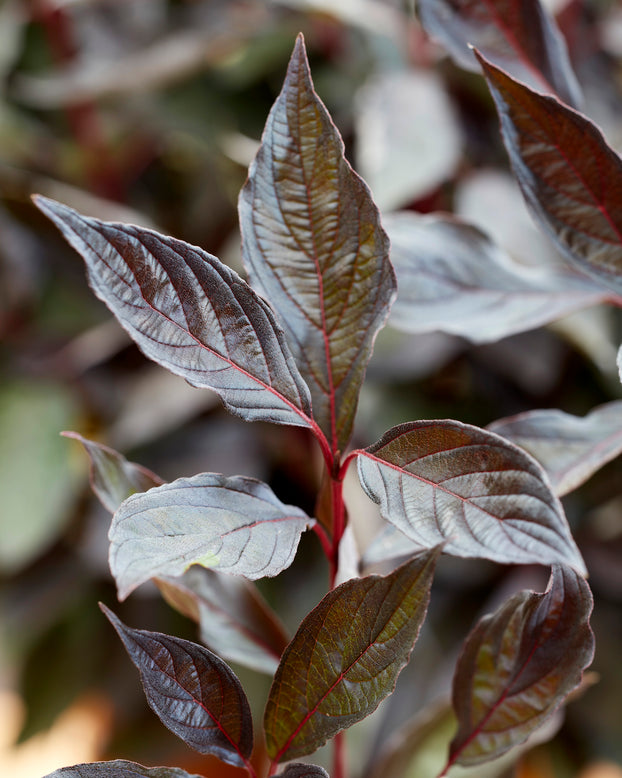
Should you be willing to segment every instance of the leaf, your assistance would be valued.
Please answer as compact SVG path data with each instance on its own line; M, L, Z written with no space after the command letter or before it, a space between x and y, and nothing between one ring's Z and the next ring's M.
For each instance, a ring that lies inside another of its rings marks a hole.
M556 409L535 410L502 419L488 425L488 429L510 440L525 450L541 463L548 475L556 494L560 497L572 491L590 478L598 469L622 453L622 401L614 401L600 406L583 418L571 415Z
M388 242L368 188L345 160L343 142L327 111L314 90L302 36L298 37L282 90L269 115L258 154L250 168L248 180L240 195L239 207L244 259L252 285L273 303L287 333L302 374L311 389L314 417L326 436L333 454L344 449L349 440L360 388L376 334L385 321L395 292L395 279L388 257Z
M371 714L385 697L393 691L399 673L408 660L426 613L434 567L440 551L439 547L418 555L385 577L375 576L349 580L327 594L303 621L283 656L270 691L264 719L268 755L276 762L298 758L314 751L340 731Z
M463 144L461 130L450 98L440 77L435 73L421 69L412 69L381 73L368 80L356 96L354 121L355 127L357 168L372 190L376 202L383 212L406 205L430 193L453 175L459 163Z
M62 432L63 437L75 439L83 445L89 457L90 463L90 480L92 489L104 507L112 513L116 511L120 504L128 497L137 492L143 492L155 486L161 485L165 482L148 469L129 461L115 450L95 441L87 439L75 432Z
M585 566L571 535L561 504L552 492L545 473L535 460L512 443L493 433L453 420L414 421L392 428L375 444L357 453L359 477L368 496L379 504L382 516L420 546L429 548L445 541L444 551L455 556L484 558L507 564L566 562L584 574Z
M160 578L155 581L167 602L181 612L199 623L201 639L207 646L220 656L261 672L273 674L289 639L279 619L262 597L255 585L243 578L235 576L225 576L214 571L193 565L181 578Z
M188 478L183 478L126 499L114 516L110 530L110 567L117 584L119 597L122 601L138 586L153 577L182 575L193 563L253 579L275 576L291 564L302 532L315 523L298 507L284 505L267 485L255 479L241 476L228 477L214 473L204 473Z
M396 328L409 333L440 331L465 337L476 343L492 342L513 334L544 325L580 308L600 302L607 298L607 293L570 272L543 272L517 264L485 234L475 227L454 217L440 214L421 216L412 211L385 215L384 222L391 241L391 256L398 280L398 297L392 309L390 323Z
M473 765L495 758L525 739L555 712L568 694L580 683L583 671L593 660L594 637L588 622L593 605L592 593L584 579L568 568L554 565L548 590L542 594L524 590L510 598L495 614L484 617L469 636L457 665L453 685L453 705L460 725L450 748L450 763Z
M100 603L100 607L119 635L132 661L139 670L148 704L167 728L192 748L204 754L212 754L228 764L242 767L247 766L253 746L252 718L248 701L236 676L226 664L214 654L203 647L185 640L161 633L129 628L120 621L113 612Z
M598 128L583 115L561 104L556 98L534 92L488 62L476 51L498 110L504 140L514 172L526 202L547 233L566 257L580 269L601 282L618 295L622 295L622 160L607 144Z
M64 767L49 774L43 778L200 778L200 776L192 775L181 769L172 767L158 767L148 768L133 762L122 760L114 760L114 761L80 764L69 767Z
M230 411L249 421L258 419L302 426L313 426L308 390L295 365L284 335L270 307L234 272L214 257L199 248L137 226L107 223L85 217L59 203L37 196L35 203L56 225L70 244L82 255L87 265L89 280L96 295L104 301L147 356L197 386L211 388L219 394Z
M571 67L565 42L553 18L539 0L424 0L417 0L418 11L421 22L428 34L439 41L461 67L474 72L478 70L471 48L475 46L487 58L533 88L556 94L568 104L576 106L582 102L581 90Z
M299 763L290 763L281 774L283 778L330 778L328 773L322 767L314 765Z

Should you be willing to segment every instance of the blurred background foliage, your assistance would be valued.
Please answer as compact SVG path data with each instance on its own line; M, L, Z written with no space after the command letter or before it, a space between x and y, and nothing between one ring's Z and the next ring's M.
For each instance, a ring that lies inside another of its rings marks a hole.
M148 764L174 764L212 776L240 773L187 752L146 708L134 669L95 604L100 599L115 607L116 597L107 566L108 516L89 491L87 461L79 445L57 434L67 428L109 444L168 480L204 471L251 475L269 481L280 498L313 512L319 460L304 430L242 422L228 415L210 392L195 389L146 361L87 288L82 263L29 203L33 191L51 196L93 216L154 226L239 266L236 201L272 102L278 94L297 32L304 32L316 86L344 137L348 157L369 183L381 209L445 210L461 214L487 231L515 257L531 265L549 261L553 248L531 223L509 173L493 106L481 77L458 69L421 30L409 2L396 0L3 0L0 4L0 693L0 774L36 778L63 764L121 756ZM500 417L532 408L556 407L580 415L621 394L614 356L622 335L619 312L597 307L551 326L480 347L448 335L405 336L388 327L379 338L360 403L354 444L367 445L391 425L418 418L453 418L483 426ZM618 458L563 501L587 563L595 596L596 682L570 707L552 742L529 749L514 767L497 766L486 776L620 778L622 757L622 463ZM455 656L475 618L517 587L545 585L546 571L448 559L439 568L427 626L395 694L372 719L351 731L353 776L378 755L389 736L449 689ZM586 95L586 113L600 125L612 146L622 150L622 9L615 0L559 0L548 3L569 43L571 58ZM309 536L289 572L260 586L291 630L325 592L327 573L316 538ZM196 639L196 627L165 604L154 588L144 587L116 610L126 623ZM427 778L431 763L440 765L452 725L444 712L430 716L407 776ZM378 529L375 508L350 485L350 514L362 548ZM267 678L239 671L260 717L268 686Z

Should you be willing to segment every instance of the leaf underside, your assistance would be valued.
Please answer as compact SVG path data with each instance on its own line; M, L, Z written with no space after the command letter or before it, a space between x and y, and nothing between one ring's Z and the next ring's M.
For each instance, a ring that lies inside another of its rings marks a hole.
M328 593L303 621L283 656L272 685L264 717L264 725L268 755L276 762L297 758L313 752L337 733L372 713L383 699L393 691L398 674L408 659L426 613L434 567L440 552L437 548L418 555L385 577L373 576L350 580Z
M89 281L96 295L103 300L146 355L195 386L210 388L218 393L229 410L248 421L258 420L312 427L309 391L297 368L283 332L271 308L232 270L202 249L136 226L108 223L85 217L68 207L37 195L35 203L56 225L67 240L82 256L86 263Z
M282 90L269 115L258 152L239 200L243 258L252 286L273 303L287 333L300 370L311 391L314 418L323 431L333 452L344 449L349 440L360 387L376 333L385 321L395 290L395 278L388 257L388 241L368 188L345 160L343 141L313 87L302 36L298 37Z
M190 774L181 769L172 767L153 767L149 768L126 760L114 760L112 761L81 764L62 768L49 774L43 778L202 778L194 774Z
M248 701L236 676L222 660L202 646L164 634L128 628L107 607L99 605L119 635L132 661L139 670L148 703L167 728L180 738L189 746L202 753L215 755L226 763L242 767L247 765L253 746L252 718Z
M229 477L214 473L204 473L188 478L182 478L126 500L114 515L110 530L110 567L117 584L120 599L124 599L139 585L154 577L182 575L191 565L197 564L253 579L277 575L289 566L293 560L302 533L315 522L297 507L282 504L267 485L255 479L241 476Z
M541 594L524 590L512 597L494 614L483 618L468 637L456 668L453 690L453 705L460 725L450 747L450 762L465 765L477 764L495 758L514 746L525 741L529 735L551 716L571 691L579 684L584 669L591 663L594 650L594 637L588 622L594 601L586 581L568 567L554 565L548 590Z
M476 427L451 420L414 421L391 429L377 443L358 453L358 467L360 480L368 496L379 504L382 516L420 546L430 548L444 541L444 552L463 557L478 557L509 564L534 563L543 564L566 563L585 574L585 566L572 537L561 505L551 489L543 469L532 457L502 437Z
M604 284L618 296L622 295L622 160L606 142L598 128L583 115L563 105L556 98L533 91L487 61L481 54L477 54L498 111L503 137L514 172L526 202L542 226L565 256L581 270Z

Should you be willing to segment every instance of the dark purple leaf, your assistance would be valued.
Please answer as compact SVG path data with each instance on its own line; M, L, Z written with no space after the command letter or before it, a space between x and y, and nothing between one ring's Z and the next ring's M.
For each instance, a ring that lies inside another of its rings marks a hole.
M452 420L415 421L392 428L377 443L357 453L360 480L369 497L379 504L382 515L421 547L432 547L444 541L444 552L463 557L481 557L508 564L566 562L584 574L585 566L571 535L561 504L551 489L543 469L532 457L502 437L476 427Z
M66 206L38 196L34 202L54 222L68 241L83 257L87 265L89 281L96 295L105 302L146 355L196 386L211 388L219 394L229 410L247 420L261 420L312 427L309 392L296 366L283 332L271 308L233 271L207 252L178 240L136 226L108 223L85 217Z
M241 476L228 477L213 473L204 473L188 478L182 478L126 500L114 515L110 530L110 566L117 584L120 599L124 599L138 586L153 577L182 575L191 565L197 564L253 579L276 575L289 566L293 560L302 533L315 522L297 507L282 504L267 485L255 479Z
M47 778L199 778L201 777L173 767L156 767L150 768L131 762L123 760L113 760L115 761L80 764L69 767L62 768L44 777Z
M460 725L450 748L450 764L473 765L495 758L524 740L552 715L571 691L580 683L584 669L592 662L595 639L588 623L594 600L585 580L567 567L554 565L548 590L543 593L523 591L513 596L495 614L484 617L469 636L457 665L453 688L453 704Z
M608 146L599 129L584 116L560 103L556 98L536 93L478 55L499 114L504 141L517 179L527 204L560 250L580 269L605 284L618 295L622 295L622 159Z
M320 766L298 763L293 763L286 766L285 770L280 775L284 778L330 778L328 773Z
M539 90L556 94L567 103L576 106L582 102L581 90L571 67L565 42L554 20L539 0L417 0L419 16L428 34L442 43L460 67L477 72L478 68L470 47L475 46L485 57L506 70L516 78Z
M113 513L126 498L137 492L143 492L155 486L163 485L164 481L148 469L129 461L115 450L95 441L87 439L75 432L62 432L64 436L79 441L85 449L89 457L90 463L90 480L93 491L106 509Z
M167 602L181 612L199 623L201 640L216 653L224 658L266 673L273 674L289 639L279 619L265 601L254 584L244 578L236 576L226 576L205 568L193 566L180 578L157 579L156 583Z
M488 425L488 429L514 442L537 459L546 471L556 494L562 496L575 489L590 478L598 469L622 453L622 401L615 401L600 406L584 417L573 416L556 409L535 410L500 420Z
M385 577L373 576L350 580L328 593L303 621L284 654L272 685L264 717L264 725L268 755L276 762L298 758L314 751L336 734L372 713L384 698L393 691L398 674L408 660L426 613L434 568L440 547L418 555Z
M314 90L302 37L298 37L282 91L269 115L260 148L239 199L244 261L254 288L273 302L287 333L302 374L311 389L314 417L326 436L333 452L344 449L349 440L360 387L376 333L385 321L395 290L395 279L388 257L388 242L368 188L345 160L343 142L327 111Z
M148 703L167 728L180 738L189 746L202 753L214 755L226 763L242 767L248 766L253 746L252 718L248 701L236 676L224 662L207 649L191 642L160 633L128 628L105 605L99 605L118 633L132 661L139 670Z
M398 280L398 297L392 309L390 323L398 329L412 333L440 331L465 337L476 343L495 341L510 335L544 325L578 309L607 299L608 293L570 271L543 272L517 263L477 228L449 215L419 215L411 211L385 215L384 222L391 241L391 256Z

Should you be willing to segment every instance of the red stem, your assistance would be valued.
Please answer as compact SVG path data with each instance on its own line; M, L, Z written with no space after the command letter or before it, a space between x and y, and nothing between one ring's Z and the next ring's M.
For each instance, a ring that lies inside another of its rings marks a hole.
M346 778L346 761L345 738L345 731L341 731L333 738L333 762L331 778Z

